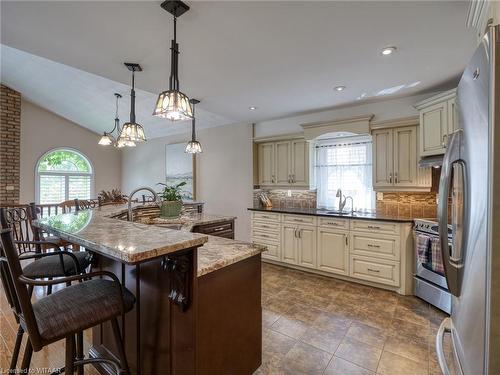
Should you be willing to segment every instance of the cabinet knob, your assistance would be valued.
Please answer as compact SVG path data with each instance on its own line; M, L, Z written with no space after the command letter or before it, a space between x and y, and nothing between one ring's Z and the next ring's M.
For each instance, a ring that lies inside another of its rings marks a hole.
M389 182L392 183L392 173L389 173Z
M377 273L381 272L379 271L381 270L370 269L372 268L367 268L367 271Z

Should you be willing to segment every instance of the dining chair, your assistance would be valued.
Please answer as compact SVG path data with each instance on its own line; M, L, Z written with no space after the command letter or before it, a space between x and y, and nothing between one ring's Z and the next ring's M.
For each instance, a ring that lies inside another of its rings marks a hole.
M21 265L20 259L12 235L13 230L1 228L0 233L0 240L3 250L3 262L7 262L10 272L9 277L16 295L20 311L19 320L22 330L28 333L28 338L21 366L20 373L28 373L33 351L37 352L46 346L62 339L65 339L65 367L56 371L72 374L76 368L78 375L84 375L84 365L102 362L114 367L117 374L129 374L129 369L117 318L132 310L135 303L135 298L133 294L121 285L117 277L113 273L105 271L98 271L83 275L74 275L46 281L36 280L26 275ZM111 323L116 346L118 351L119 361L101 358L83 358L83 331L106 322ZM42 298L35 302L31 301L29 290L36 286L44 286L74 282L79 282ZM51 257L52 253L36 253L24 258L36 259L46 257Z
M67 200L60 203L59 204L63 211L61 212L66 213L70 213L76 210L75 201L75 199L69 199L71 200Z
M100 206L101 205L99 199L90 199L86 200L80 199L74 199L74 206L76 211L82 210L95 208Z

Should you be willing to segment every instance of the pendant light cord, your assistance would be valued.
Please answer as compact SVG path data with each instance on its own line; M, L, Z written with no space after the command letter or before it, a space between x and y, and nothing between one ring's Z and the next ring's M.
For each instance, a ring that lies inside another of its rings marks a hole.
M192 104L192 116L193 114L192 123L192 141L194 142L196 140L195 133L195 104Z
M130 119L130 123L136 124L135 107L135 70L132 70L132 81L131 98L131 102Z
M178 53L179 55L178 46L176 39L177 32L176 31L177 17L174 16L174 36L171 42L171 74L169 80L169 90L179 90L178 69Z

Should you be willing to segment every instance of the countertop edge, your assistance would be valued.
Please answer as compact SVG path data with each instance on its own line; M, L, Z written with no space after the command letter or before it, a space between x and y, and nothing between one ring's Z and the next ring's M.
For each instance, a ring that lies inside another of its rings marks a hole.
M324 217L333 217L345 219L371 220L382 221L396 222L403 223L412 223L414 220L414 218L400 218L380 216L381 217L371 216L354 215L346 214L348 215L330 214L318 212L305 212L297 210L297 211L292 209L288 210L286 208L282 209L272 209L256 207L250 207L246 210L253 211L266 212L286 214L299 215L311 216Z

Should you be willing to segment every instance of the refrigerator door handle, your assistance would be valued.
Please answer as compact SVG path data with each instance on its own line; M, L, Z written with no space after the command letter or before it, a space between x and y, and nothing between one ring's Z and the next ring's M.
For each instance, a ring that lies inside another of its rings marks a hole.
M445 333L451 333L451 318L445 318L442 322L438 330L436 337L436 353L439 365L443 374L444 375L450 375L451 373L447 364L444 352L444 345L443 347Z
M444 157L443 162L440 179L438 213L439 230L440 244L448 287L451 293L455 296L460 296L460 286L459 273L461 269L461 249L452 249L453 254L450 254L450 247L448 241L448 199L450 191L452 187L453 169L455 164L460 164L463 170L465 166L460 159L460 149L462 133L461 128L453 133L448 138L448 143L447 150Z

